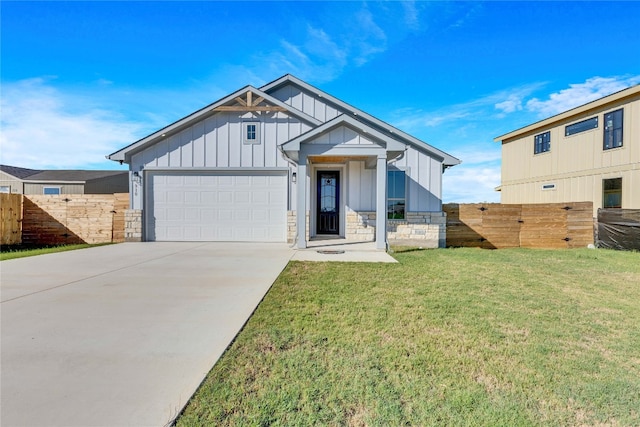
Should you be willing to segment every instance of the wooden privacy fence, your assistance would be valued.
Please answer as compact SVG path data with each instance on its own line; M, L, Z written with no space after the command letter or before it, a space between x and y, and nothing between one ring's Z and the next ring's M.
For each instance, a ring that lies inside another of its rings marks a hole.
M591 202L572 203L534 204L447 204L442 207L447 214L446 247L477 247L494 249L515 247L536 248L569 248L584 247L594 242L593 234L594 224Z
M22 234L21 230L22 214L22 195L18 194L10 194L0 193L0 214L1 228L0 232L1 236L0 243L2 245L16 245L22 243Z
M118 194L98 194L30 195L24 196L23 206L22 237L22 244L47 244L54 245L63 244L124 242L124 213L130 203L127 192Z

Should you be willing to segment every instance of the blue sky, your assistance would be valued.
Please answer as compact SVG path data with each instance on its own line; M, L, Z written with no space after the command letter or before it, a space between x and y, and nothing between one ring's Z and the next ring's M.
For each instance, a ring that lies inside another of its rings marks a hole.
M445 172L444 202L500 201L494 189L500 182L500 146L492 138L640 82L640 2L551 2L347 1L215 2L39 2L0 2L2 131L0 135L0 162L28 168L123 168L104 156L246 85L259 86L289 73L461 159L463 163Z

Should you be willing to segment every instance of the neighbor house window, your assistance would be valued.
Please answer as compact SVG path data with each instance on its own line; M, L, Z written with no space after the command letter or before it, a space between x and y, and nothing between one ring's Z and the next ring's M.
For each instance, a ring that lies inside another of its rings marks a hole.
M621 208L622 190L622 178L616 178L612 179L603 179L603 208Z
M60 187L43 187L43 194L46 195L57 195L61 194L61 190Z
M550 151L550 131L534 136L534 154L537 154Z
M260 144L260 122L254 121L249 122L243 122L244 142L246 144Z
M387 209L388 219L405 219L406 191L406 176L404 171L390 170L387 174L388 197L387 198Z
M598 127L598 116L579 122L569 125L565 127L565 136L568 136L582 132L594 129Z
M623 143L623 110L621 109L604 115L604 139L603 148L604 150L621 147Z
M0 193L10 193L10 186L0 186Z

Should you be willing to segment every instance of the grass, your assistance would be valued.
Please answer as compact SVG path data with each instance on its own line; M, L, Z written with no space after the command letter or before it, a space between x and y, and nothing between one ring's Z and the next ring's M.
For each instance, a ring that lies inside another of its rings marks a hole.
M0 261L40 255L67 251L87 248L100 245L90 244L76 244L74 245L44 246L30 246L26 245L12 246L2 246L0 253Z
M316 263L290 262L238 337L209 374L177 422L178 426L224 425L435 426L640 426L640 253L599 250L511 250L449 249L395 252L399 264Z

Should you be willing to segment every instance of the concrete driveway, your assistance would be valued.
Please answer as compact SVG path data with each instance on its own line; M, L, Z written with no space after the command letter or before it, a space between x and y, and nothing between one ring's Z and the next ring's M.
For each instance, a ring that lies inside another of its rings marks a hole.
M248 318L294 253L286 244L182 243L126 243L82 250L0 262L1 296L1 368L0 425L5 426L162 426L173 420Z

